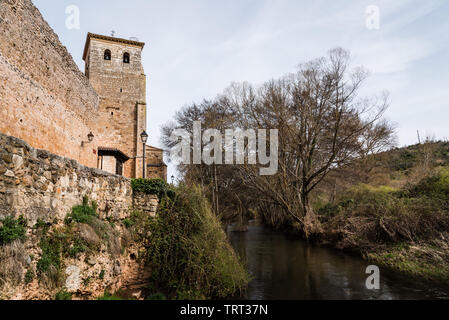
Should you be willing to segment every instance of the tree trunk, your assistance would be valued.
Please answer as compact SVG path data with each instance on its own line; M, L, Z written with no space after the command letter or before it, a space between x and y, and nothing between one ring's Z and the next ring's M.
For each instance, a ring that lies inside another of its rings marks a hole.
M308 239L319 236L319 235L323 233L322 227L317 215L316 214L310 205L308 195L304 195L303 198L303 202L304 224L304 230L306 238Z

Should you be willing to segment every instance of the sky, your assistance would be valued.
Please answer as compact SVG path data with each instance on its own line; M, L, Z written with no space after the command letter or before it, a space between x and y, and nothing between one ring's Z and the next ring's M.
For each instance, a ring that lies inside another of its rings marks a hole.
M422 137L432 136L438 139L449 139L449 0L340 0L336 1L274 0L131 0L124 1L110 0L32 0L67 48L82 71L84 67L82 55L87 32L109 35L113 29L116 37L126 38L135 37L146 43L142 58L147 81L148 124L149 144L160 147L160 127L174 118L176 111L193 102L200 102L205 98L214 98L233 82L247 81L256 85L294 71L299 64L324 55L332 48L342 47L351 51L353 66L365 66L372 73L363 90L364 95L374 95L386 90L390 92L391 105L385 117L396 125L399 146L417 143L417 130ZM79 8L79 28L68 28L66 8L72 4ZM169 165L169 177L176 171Z

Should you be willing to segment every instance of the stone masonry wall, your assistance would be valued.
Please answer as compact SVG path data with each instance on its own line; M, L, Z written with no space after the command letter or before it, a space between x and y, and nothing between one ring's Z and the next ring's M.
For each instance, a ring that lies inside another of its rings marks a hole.
M59 39L30 0L0 0L0 132L9 135L16 136L29 142L33 147L45 149L57 154L66 156L90 167L97 167L97 157L92 150L98 148L94 143L82 148L81 143L87 139L87 135L91 131L96 135L94 123L97 117L99 100L98 96L86 77L80 71L65 47L60 43Z
M159 201L158 197L155 195L148 195L144 193L136 192L133 195L133 205L134 209L135 209L142 212L142 213L147 214L150 216L155 217L156 215L157 210Z
M134 231L128 229L124 221L130 219L133 210L142 212L144 217L156 215L158 200L157 196L142 194L133 194L131 184L129 179L79 165L76 161L61 157L43 150L35 149L21 139L0 134L0 228L6 217L18 218L22 216L26 219L28 226L26 241L0 245L0 299L40 300L54 299L56 292L65 290L73 294L73 299L96 299L106 291L113 292L124 289L134 297L139 298L150 274L141 259L145 251L145 244L133 238ZM45 276L38 275L38 261L43 255L41 246L42 236L36 226L43 221L51 227L52 232L59 230L72 230L72 235L99 248L94 252L82 252L73 257L63 257L61 263L62 283L58 285L48 285ZM64 221L73 206L81 204L84 195L98 203L99 220L95 225L109 236L101 236L89 224L78 224L75 229L68 229ZM35 276L27 282L26 276L30 271ZM135 228L140 228L142 224L137 224Z
M33 148L22 140L0 134L0 219L9 216L17 217L22 215L33 224L39 219L50 222L56 219L63 220L72 207L79 204L82 200L83 196L87 196L98 203L101 218L125 219L132 205L132 192L130 180L119 176L111 175L97 169L88 168L80 165L75 161L52 154L46 151Z

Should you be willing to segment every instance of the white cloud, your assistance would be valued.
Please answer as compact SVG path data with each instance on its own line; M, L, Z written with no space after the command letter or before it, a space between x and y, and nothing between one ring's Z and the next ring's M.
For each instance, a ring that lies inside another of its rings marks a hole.
M144 65L148 78L149 123L150 143L159 145L160 126L170 120L178 109L186 104L220 94L231 81L248 81L258 83L293 71L298 63L323 55L332 47L341 46L352 51L355 64L367 66L373 73L364 92L370 94L387 89L391 92L392 106L387 116L399 124L399 134L402 144L416 141L416 129L433 131L438 136L449 136L449 127L444 122L449 115L447 85L449 81L449 64L446 58L449 47L449 2L441 0L354 0L350 1L244 0L239 1L183 0L159 1L137 0L128 2L113 1L62 0L57 2L46 0L34 0L81 67L81 53L87 31L106 33L113 29L122 37L137 36L148 44L144 52ZM64 9L67 4L79 5L81 9L81 29L78 33L70 32L64 27ZM365 10L368 5L379 5L381 17L380 30L370 31L365 26Z

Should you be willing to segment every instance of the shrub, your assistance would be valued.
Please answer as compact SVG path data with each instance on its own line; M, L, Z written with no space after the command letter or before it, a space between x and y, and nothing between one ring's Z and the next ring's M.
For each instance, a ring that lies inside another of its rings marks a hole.
M175 193L173 187L168 184L163 180L159 179L133 179L131 182L133 191L140 192L153 195L157 195L160 199L165 196L170 197L174 197Z
M157 294L153 294L147 297L145 300L166 300L166 298L164 294L160 293L155 293Z
M207 201L196 188L192 189L181 187L173 198L164 197L161 201L158 217L151 221L151 234L148 240L151 245L148 250L147 255L148 262L152 270L152 288L162 288L170 297L189 298L224 298L229 297L244 290L249 280L246 271L228 242L225 234L217 217L213 214Z
M414 197L419 196L424 196L428 197L447 201L449 196L449 168L445 168L438 173L425 178L420 181L417 185L410 187L409 191L409 195Z
M151 222L151 218L149 215L139 211L132 211L130 218L124 220L123 223L129 230L133 240L138 242L145 241L146 236L150 230Z
M447 203L440 198L444 191L445 180L440 177L428 177L413 187L401 190L397 190L387 187L373 187L365 185L360 185L349 190L341 196L338 203L334 205L328 204L319 210L321 220L328 230L338 230L347 246L357 247L385 243L392 243L400 241L418 241L424 239L431 239L449 228L449 216L447 212Z
M31 270L27 270L26 274L25 275L25 279L24 277L25 284L28 284L32 282L34 278L34 272Z
M123 220L123 222L124 226L128 229L132 227L133 225L134 227L135 222L130 219L127 218Z
M116 301L123 300L122 298L114 294L111 294L107 292L106 291L103 295L103 296L98 297L97 300L114 300Z
M76 258L79 253L81 253L89 251L89 244L84 240L79 238L75 238L72 245L68 248L66 250L67 255L72 258Z
M97 206L96 202L92 201L90 206L89 204L88 197L84 195L83 199L83 203L82 205L74 206L72 209L71 213L67 216L66 221L67 225L70 221L74 221L80 223L84 223L89 224L92 220L94 218L98 217L96 210L97 210Z
M0 245L10 244L16 240L25 240L26 236L26 232L27 224L26 220L22 216L17 220L11 217L7 217L2 221L3 225L0 229Z
M4 299L8 299L11 297L5 297L6 293L4 289L4 285L8 283L12 285L17 286L23 281L24 263L27 258L27 254L25 246L23 242L17 240L9 244L0 247L0 300Z
M60 290L55 296L55 300L72 300L72 294L64 290Z
M40 260L38 260L37 265L38 274L42 274L50 270L51 267L53 267L57 270L60 270L61 266L61 255L62 249L61 236L55 235L50 236L46 235L42 237L40 242L40 246L42 253Z

